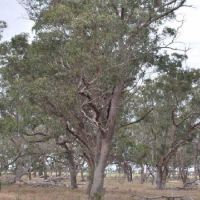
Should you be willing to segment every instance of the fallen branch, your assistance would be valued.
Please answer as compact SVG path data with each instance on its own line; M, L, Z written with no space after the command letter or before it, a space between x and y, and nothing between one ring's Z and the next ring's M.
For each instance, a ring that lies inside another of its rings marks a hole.
M37 180L27 181L23 181L22 180L23 184L28 185L34 187L68 187L68 185L66 183L67 177L63 176L65 177L49 177L48 179L44 180Z
M195 181L188 182L184 184L183 188L192 188L200 186L200 180L193 180Z
M48 181L30 181L32 182L23 181L24 184L29 186L36 187L65 187L67 186L66 183L62 182Z
M139 197L139 200L186 200L186 197L182 196L164 196L166 195L162 196L157 196L151 197L136 195L132 195L132 197Z

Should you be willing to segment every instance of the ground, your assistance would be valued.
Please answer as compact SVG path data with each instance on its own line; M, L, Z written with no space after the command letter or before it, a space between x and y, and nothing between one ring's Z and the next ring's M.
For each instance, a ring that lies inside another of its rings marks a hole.
M187 191L172 189L181 183L176 182L172 182L172 181L168 183L168 189L160 191L156 190L155 187L150 184L146 183L142 185L136 182L130 183L121 178L112 177L106 178L105 183L106 191L105 200L137 200L136 196L152 196L169 195L173 196L174 195L182 195L188 197L187 199L194 200L200 200L200 189L190 190L185 190ZM0 193L0 200L87 200L87 196L85 193L86 188L86 184L80 182L79 189L74 190L64 187L52 187L48 188L32 187L28 186L20 185L3 186L2 190Z

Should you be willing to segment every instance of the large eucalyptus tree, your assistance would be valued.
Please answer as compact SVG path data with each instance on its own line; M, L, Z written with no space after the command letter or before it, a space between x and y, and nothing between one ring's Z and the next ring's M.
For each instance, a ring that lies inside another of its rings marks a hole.
M82 146L84 154L88 162L91 174L89 193L91 199L100 198L102 193L104 178L104 170L106 166L109 153L111 149L112 138L116 131L117 122L120 116L120 110L123 105L124 97L136 83L146 69L154 64L154 59L160 48L159 44L163 36L160 26L167 20L175 17L174 12L179 8L184 5L185 0L165 0L154 1L134 0L98 1L90 0L86 1L50 0L25 0L24 2L29 12L30 16L35 22L35 37L31 45L23 46L17 48L17 53L21 55L17 58L22 61L18 66L10 65L11 71L8 70L11 77L18 77L24 85L24 92L33 103L41 107L48 115L55 116L60 120L69 133L75 137L78 143ZM165 29L164 33L164 37L173 33L170 29Z

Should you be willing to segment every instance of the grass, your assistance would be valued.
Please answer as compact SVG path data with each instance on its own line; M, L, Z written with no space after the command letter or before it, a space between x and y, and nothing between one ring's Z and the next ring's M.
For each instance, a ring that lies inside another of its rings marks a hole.
M200 200L200 189L194 190L189 190L185 191L173 189L175 186L180 185L178 182L170 182L168 185L169 189L164 190L160 191L156 190L151 184L145 184L141 185L136 181L132 183L129 183L122 178L112 177L107 177L105 181L106 193L104 200L135 200L133 196L135 195L146 196L150 196L173 195L181 195L185 196L190 197L194 200ZM0 194L0 200L87 200L87 196L85 193L86 188L86 184L79 185L79 189L73 190L65 187L47 188L24 186L13 185L9 186L4 186Z

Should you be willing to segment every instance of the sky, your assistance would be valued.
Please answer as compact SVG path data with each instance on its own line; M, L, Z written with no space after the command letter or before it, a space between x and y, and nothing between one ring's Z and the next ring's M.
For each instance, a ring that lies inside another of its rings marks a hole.
M200 24L198 24L200 21L200 0L188 0L186 5L191 5L194 7L187 7L181 8L178 12L178 19L184 19L184 23L178 35L177 41L182 43L181 47L189 48L189 51L187 52L188 58L187 64L189 67L200 68ZM4 31L3 40L9 40L13 36L20 33L25 32L32 33L31 29L34 23L29 19L25 10L18 2L17 0L0 0L0 20L6 21L9 27ZM177 46L180 47L180 44L177 43Z
M8 28L4 30L3 38L4 40L8 40L13 36L20 33L25 32L31 32L31 29L33 25L33 23L28 17L25 9L19 4L17 0L0 0L0 20L3 20L7 22Z

